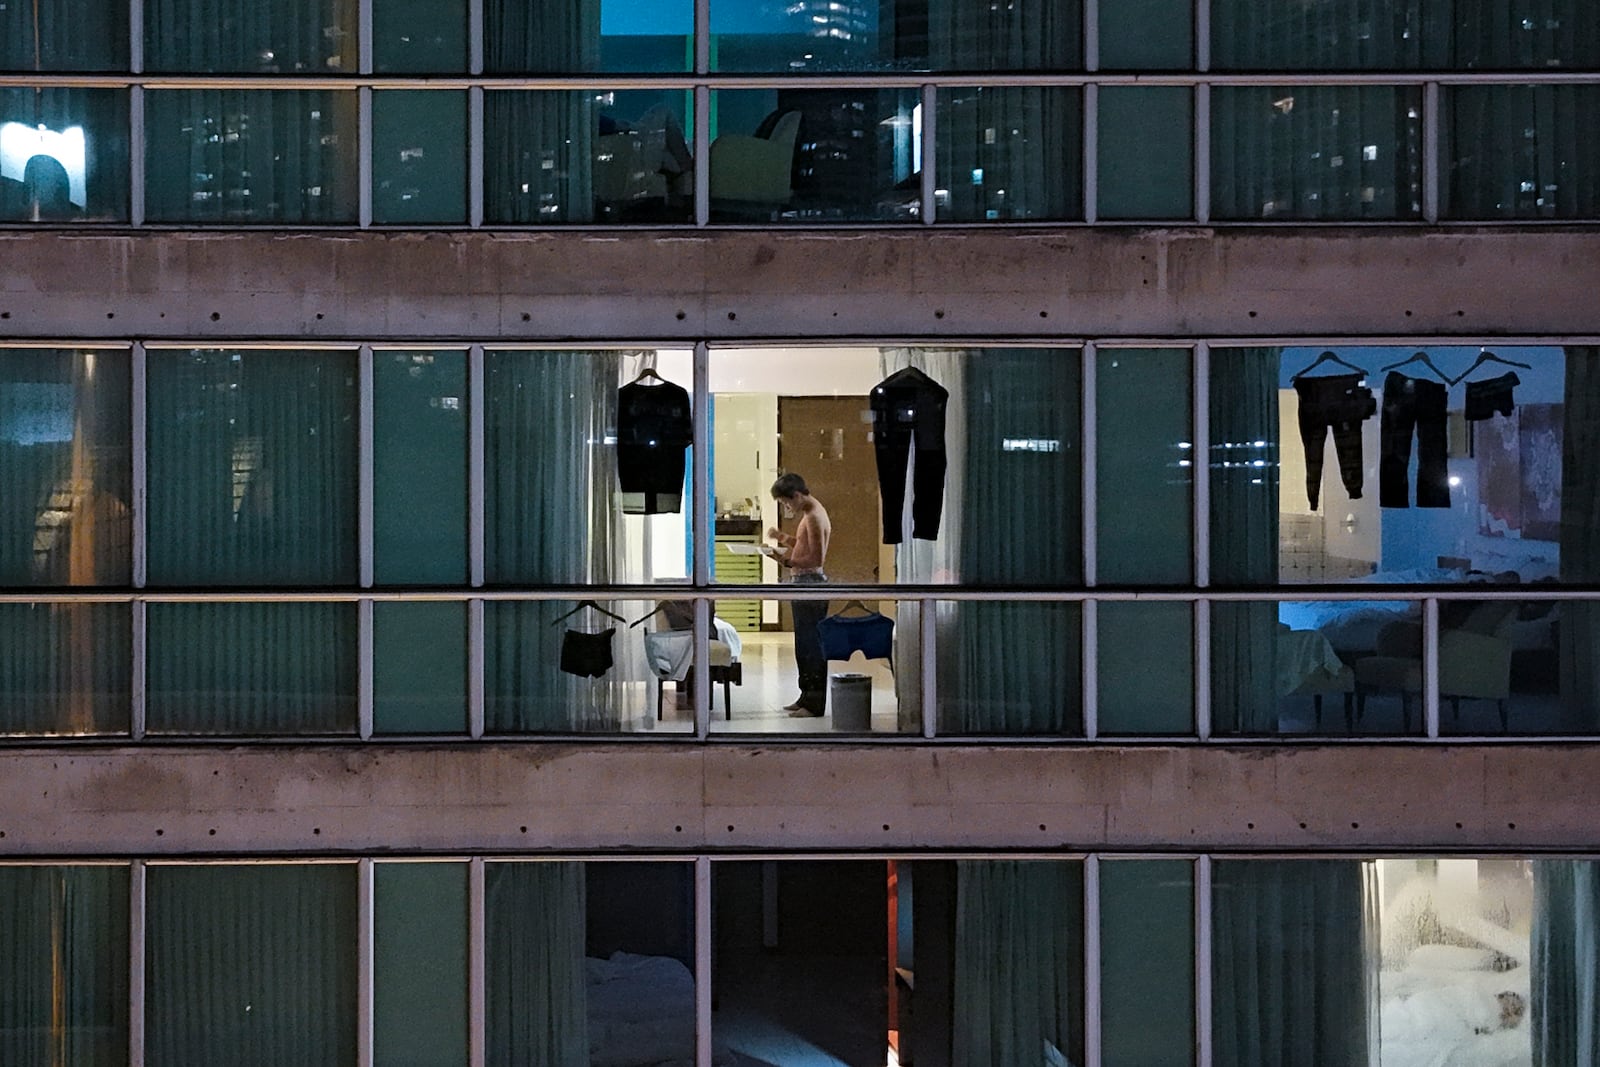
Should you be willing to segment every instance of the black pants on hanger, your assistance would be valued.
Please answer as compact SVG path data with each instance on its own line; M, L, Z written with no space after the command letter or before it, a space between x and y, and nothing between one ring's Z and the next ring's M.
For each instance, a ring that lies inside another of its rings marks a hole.
M916 451L912 483L912 504L913 538L936 540L940 523L947 462L945 447L945 411L948 392L930 380L896 380L892 377L871 391L870 402L873 415L873 440L882 508L883 544L900 544L908 465L913 443Z
M1376 412L1376 401L1371 390L1360 385L1362 375L1352 374L1295 379L1294 384L1299 399L1298 422L1305 453L1307 490L1310 509L1318 509L1323 467L1324 442L1331 427L1342 481L1351 499L1361 499L1363 487L1361 423Z
M1380 505L1387 508L1410 507L1408 478L1413 430L1418 444L1416 507L1445 508L1450 506L1447 464L1446 402L1448 388L1442 383L1410 378L1397 372L1390 372L1385 379L1381 422Z

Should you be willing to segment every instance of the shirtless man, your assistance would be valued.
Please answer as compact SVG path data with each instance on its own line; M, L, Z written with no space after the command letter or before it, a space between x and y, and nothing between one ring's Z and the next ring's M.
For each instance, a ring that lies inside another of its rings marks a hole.
M824 564L831 533L831 526L827 511L811 494L803 478L792 472L779 477L771 487L771 493L789 515L799 517L794 536L786 535L776 528L768 528L767 537L778 542L778 547L770 552L782 567L790 569L794 584L825 583ZM826 703L827 661L822 650L816 626L827 613L827 601L791 601L793 619L795 655L801 692L797 700L785 708L792 717L816 717L824 714Z

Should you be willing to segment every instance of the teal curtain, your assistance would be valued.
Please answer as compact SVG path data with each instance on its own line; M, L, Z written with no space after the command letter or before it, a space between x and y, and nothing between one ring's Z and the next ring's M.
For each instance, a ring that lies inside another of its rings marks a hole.
M127 732L129 725L131 682L131 612L126 603L79 604L7 603L0 607L0 735L74 735Z
M975 3L970 0L927 0L927 38L935 70L986 71L1074 71L1083 69L1082 40L1083 0L1011 0L1005 4Z
M584 865L577 862L489 863L485 876L487 943L487 1063L492 1067L586 1067L590 1063L585 962L586 916Z
M98 0L58 0L36 3L13 0L0 6L0 72L25 71L125 71L128 61L128 5Z
M1600 346L1573 346L1566 348L1559 539L1560 578L1565 583L1588 586L1600 582ZM1588 733L1600 732L1600 601L1562 601L1558 630L1561 732Z
M199 1064L226 1064L232 1067L281 1067L288 1064L353 1065L356 1057L357 891L354 863L155 866L147 870L145 1063L150 1067L192 1067Z
M1081 1062L1082 1029L1081 868L1075 863L1048 861L958 861L951 1063L956 1067L986 1067Z
M1210 359L1209 445L1211 580L1214 586L1250 588L1275 585L1278 580L1279 534L1279 347L1213 348ZM1219 733L1269 734L1278 732L1276 666L1277 605L1272 602L1215 602L1211 605L1212 719Z
M178 73L248 73L322 75L355 74L357 70L357 0L144 0L145 70Z
M1573 1067L1600 1062L1600 872L1593 861L1559 860L1535 860L1533 866L1535 896L1531 932L1529 1020L1534 1067Z
M1219 86L1212 90L1212 215L1218 219L1409 219L1421 217L1422 93L1419 87L1367 86Z
M1372 863L1346 860L1226 860L1213 864L1213 1061L1233 1067L1277 1067L1288 1064L1338 1064L1349 1067L1378 1062L1377 969L1379 965L1376 878Z
M10 1067L119 1067L128 1060L128 988L129 914L128 869L119 866L20 866L0 868L0 1061Z
M1536 218L1593 218L1600 215L1600 138L1595 137L1595 115L1600 112L1600 85L1507 86L1471 85L1445 89L1441 137L1442 175L1441 210L1447 217L1469 219Z

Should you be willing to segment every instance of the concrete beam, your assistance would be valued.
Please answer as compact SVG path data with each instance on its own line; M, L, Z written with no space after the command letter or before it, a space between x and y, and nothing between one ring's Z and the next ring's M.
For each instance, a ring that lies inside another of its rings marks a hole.
M445 232L0 232L0 340L55 338L557 341L770 338L1111 337L1582 334L1599 333L1600 233L1591 227L1416 228L1303 228L787 231Z
M0 856L33 857L358 853L835 851L984 850L1261 851L1595 851L1600 846L1600 745L1316 745L1292 748L1187 746L596 744L533 743L92 747L0 753Z

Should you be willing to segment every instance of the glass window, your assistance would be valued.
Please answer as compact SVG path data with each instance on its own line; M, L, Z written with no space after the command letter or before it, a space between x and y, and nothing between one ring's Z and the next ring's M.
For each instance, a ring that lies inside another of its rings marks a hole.
M124 733L128 730L131 686L131 613L126 603L67 604L41 603L0 603L0 727L0 735L71 735Z
M723 90L712 93L710 188L712 222L916 222L920 192L919 94L910 88L881 90L784 88L765 90Z
M0 866L0 921L4 950L0 955L0 1061L19 1065L67 1063L84 1067L120 1067L128 1062L129 1016L129 910L128 869L124 866Z
M978 585L1077 585L1082 583L1079 360L1078 349L824 347L713 350L710 362L713 492L719 538L771 543L771 528L782 534L756 570L757 557L734 558L731 546L716 552L716 580L744 583L788 580L789 538L798 533L798 516L787 514L772 492L779 475L796 474L829 515L831 531L822 565L828 578L837 582Z
M126 69L128 61L128 5L110 0L68 0L51 3L32 3L9 0L0 6L0 71L114 71Z
M1101 938L1101 1057L1104 1064L1181 1064L1193 1062L1195 1046L1194 867L1189 860L1104 860L1098 864Z
M468 67L468 4L463 0L373 0L373 67L377 74L422 73L463 73Z
M354 603L220 603L154 603L147 606L148 643L147 726L149 733L186 735L353 734L356 728L356 669L357 613Z
M1422 165L1421 87L1355 86L1214 87L1211 92L1212 152L1211 156L1212 216L1217 219L1411 219L1420 217Z
M374 863L373 963L374 1063L427 1065L431 1067L468 1067L468 867L462 862L425 863Z
M145 70L178 73L356 74L357 0L208 0L203 18L187 0L147 0L144 8Z
M129 180L128 92L115 89L0 87L0 222L120 221L129 218Z
M1097 581L1102 584L1188 584L1192 577L1192 365L1190 349L1100 349L1096 352L1097 478L1104 490L1096 493L1098 544Z
M945 221L1001 221L1082 219L1082 91L1072 87L958 87L938 90L936 216ZM918 170L902 186L915 196L920 186L921 151L918 143L913 164ZM918 201L907 203L907 217L915 217ZM920 128L913 127L913 138L920 140ZM912 117L920 123L919 107Z
M145 1063L152 1067L183 1067L203 1063L299 1063L349 1067L356 1063L357 981L357 892L355 863L152 866L148 869L145 944Z
M654 0L646 5L623 0L595 0L579 4L555 0L486 0L484 6L485 72L492 74L543 73L670 73L693 69L693 0Z
M467 214L467 93L459 91L390 90L373 93L373 222L380 225L465 223Z
M737 0L711 0L712 70L731 72L784 73L878 71L882 70L1055 71L1082 69L1082 0L1022 0L1002 5L956 0L809 0L782 4L755 4Z
M693 865L679 862L490 862L485 871L487 1061L492 1064L691 1063L695 1058L696 1028L694 961Z
M1489 600L1485 601L1444 601L1439 604L1439 643L1438 658L1441 734L1453 735L1595 734L1600 728L1600 605L1588 601ZM1366 683L1375 688L1414 689L1403 654L1374 660L1366 670Z
M377 584L463 584L468 578L467 479L468 393L466 352L443 350L375 351L374 356L374 574Z
M485 95L485 221L492 223L520 224L689 222L693 220L692 94L685 90L573 91L491 91Z
M1103 86L1098 91L1097 161L1098 173L1097 212L1101 219L1182 219L1192 217L1194 209L1193 111L1192 91L1185 87Z
M1178 735L1194 733L1194 650L1193 609L1189 603L1135 602L1107 601L1096 604L1097 631L1098 725L1100 735Z
M126 350L0 349L0 586L122 586L131 582L131 465L130 366Z
M149 488L149 580L156 585L263 585L354 584L356 577L356 360L354 352L328 351L198 350L151 351L148 362Z
M201 89L197 90L151 90L146 93L146 207L151 222L355 223L358 212L357 92L349 90L279 90Z
M1080 604L1068 602L964 601L939 603L936 630L938 732L942 734L1076 736L1082 735L1082 637Z
M458 734L467 732L467 605L457 602L378 602L373 605L374 620L373 701L374 730L375 734Z
M1594 218L1600 215L1600 144L1588 132L1600 107L1600 85L1505 86L1452 86L1442 92L1442 214L1452 218Z
M1187 0L1093 0L1097 3L1099 68L1105 70L1191 70L1194 62L1194 5Z

